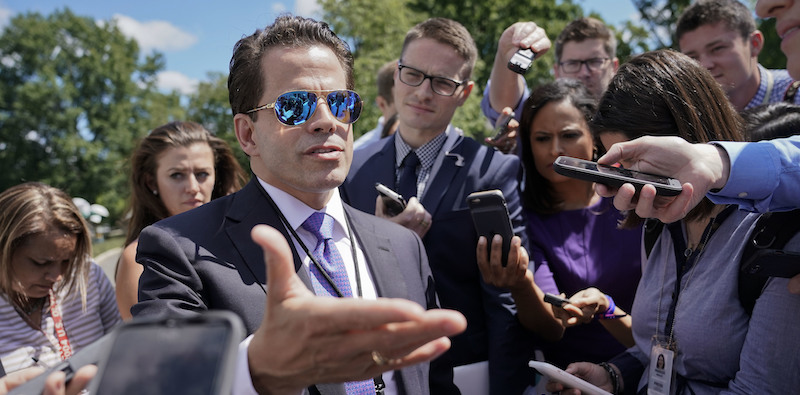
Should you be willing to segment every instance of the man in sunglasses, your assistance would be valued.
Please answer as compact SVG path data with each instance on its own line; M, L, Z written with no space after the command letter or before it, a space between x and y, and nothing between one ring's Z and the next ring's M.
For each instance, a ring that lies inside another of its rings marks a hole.
M383 217L385 210L373 186L378 182L397 190L408 202L405 210L391 219L415 231L422 237L436 282L436 289L442 307L458 310L466 316L468 324L466 332L452 338L452 349L439 359L455 367L488 361L489 394L520 394L532 378L532 370L526 366L532 355L531 335L522 328L514 314L514 303L509 292L486 284L479 271L476 249L479 240L465 199L471 192L498 189L504 193L516 234L525 235L518 189L521 172L518 157L501 154L467 137L450 123L456 109L466 101L474 86L470 78L478 51L469 32L458 22L442 18L432 18L417 25L407 33L394 76L394 101L398 113L399 125L395 134L386 139L356 151L350 174L342 188L344 198L354 207ZM512 244L517 252L526 241L515 237ZM527 267L527 254L509 254L509 258L523 259ZM457 381L465 368L456 370ZM499 253L494 263L500 265Z
M383 387L396 393L429 394L429 361L449 348L447 336L461 332L467 323L459 312L424 309L436 307L432 276L421 240L410 230L342 204L337 188L346 177L352 160L353 124L360 115L362 101L353 89L353 58L346 43L337 37L324 22L286 15L278 17L273 24L240 40L234 47L228 83L235 130L240 146L249 157L254 178L242 190L144 229L140 236L136 260L145 267L139 286L139 303L132 308L133 315L193 315L208 309L227 309L239 315L251 335L240 347L234 393L301 393L305 389L318 394L374 394Z

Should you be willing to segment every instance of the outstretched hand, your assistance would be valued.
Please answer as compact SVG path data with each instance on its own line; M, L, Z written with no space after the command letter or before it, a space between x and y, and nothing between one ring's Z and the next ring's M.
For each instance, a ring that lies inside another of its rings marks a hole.
M252 229L252 239L263 248L267 270L267 298L264 317L248 348L248 361L253 384L259 393L297 392L315 383L341 382L368 379L387 371L394 370L434 359L450 348L450 340L446 337L465 331L467 321L459 312L448 310L425 310L416 303L401 299L387 299L369 300L346 298L317 297L306 287L295 273L291 251L286 240L279 231L260 224ZM387 359L380 364L373 358L374 351Z

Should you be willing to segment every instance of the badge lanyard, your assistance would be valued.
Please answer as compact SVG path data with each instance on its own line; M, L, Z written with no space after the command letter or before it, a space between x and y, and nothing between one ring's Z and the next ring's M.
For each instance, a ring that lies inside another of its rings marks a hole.
M46 334L49 340L56 345L62 360L65 360L71 357L73 353L63 322L61 309L55 294L51 288L50 293L50 310L54 325L54 329L57 337L57 341L53 342L52 334Z

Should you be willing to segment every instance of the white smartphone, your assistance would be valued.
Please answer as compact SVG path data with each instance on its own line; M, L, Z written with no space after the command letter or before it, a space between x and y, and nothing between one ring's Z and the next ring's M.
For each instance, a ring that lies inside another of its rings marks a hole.
M558 173L566 176L599 183L617 188L626 183L631 183L639 192L644 185L650 184L655 187L658 195L667 196L676 196L683 190L679 180L667 177L611 166L601 164L591 161L565 156L559 156L553 164L554 170Z
M593 395L612 395L612 394L590 383L555 366L546 362L536 361L529 361L529 366L553 381L559 382L569 388L579 389L582 394Z

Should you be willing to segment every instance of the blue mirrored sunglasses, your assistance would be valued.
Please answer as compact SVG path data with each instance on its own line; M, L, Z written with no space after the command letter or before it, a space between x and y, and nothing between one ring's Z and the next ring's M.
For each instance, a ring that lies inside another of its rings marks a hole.
M361 114L363 102L359 95L355 91L347 90L301 91L286 92L277 97L275 102L263 105L246 111L247 114L273 107L278 121L287 126L296 126L304 123L313 115L317 107L319 94L326 94L326 101L334 117L343 123L350 124L356 121Z

